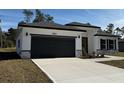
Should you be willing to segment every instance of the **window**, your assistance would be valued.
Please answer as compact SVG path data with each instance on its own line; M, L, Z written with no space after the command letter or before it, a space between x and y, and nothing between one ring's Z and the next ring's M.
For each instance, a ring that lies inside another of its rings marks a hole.
M100 41L101 49L101 50L105 50L106 48L106 40L101 39Z
M110 50L114 49L114 40L109 40L109 48Z
M101 50L112 50L116 49L116 40L105 39L101 39L100 42Z
M20 40L18 40L18 48L20 48Z

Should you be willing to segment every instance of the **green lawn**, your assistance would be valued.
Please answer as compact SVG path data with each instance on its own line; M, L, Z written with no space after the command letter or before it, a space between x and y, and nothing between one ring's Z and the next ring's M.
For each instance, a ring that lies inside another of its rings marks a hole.
M120 52L116 54L115 55L115 56L119 56L124 57L124 52Z
M16 52L16 48L15 47L13 48L0 48L0 52Z
M17 57L15 59L14 57L16 53L15 53L13 57L12 55L12 59L10 56L12 51L12 54L15 50L15 48L2 48L4 49L0 49L0 55L6 54L6 56L5 57L0 59L0 82L3 83L50 83L52 82L48 77L47 75L42 72L44 71L42 71L29 59L21 59ZM9 52L9 56L8 58L8 54Z
M101 63L113 66L117 67L122 68L124 69L124 60L113 60L115 61L111 60L113 61L110 61L98 62ZM120 52L117 54L113 56L119 56L124 57L124 52Z
M101 63L113 66L117 67L122 68L124 69L124 60L118 60L116 61L115 59L114 61L110 61L98 62Z

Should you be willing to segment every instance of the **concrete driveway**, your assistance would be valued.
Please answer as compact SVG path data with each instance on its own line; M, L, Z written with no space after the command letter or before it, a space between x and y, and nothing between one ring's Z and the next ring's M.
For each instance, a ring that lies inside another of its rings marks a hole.
M79 83L88 82L93 83L97 82L101 83L103 82L107 83L112 82L124 82L124 69L119 68L103 64L95 62L101 60L99 59L88 59L72 58L52 58L50 59L32 59L32 61L48 75L54 82L59 83L69 83L67 82L74 83ZM115 59L117 59L116 57ZM122 59L124 59L123 57ZM102 60L103 62L103 59Z

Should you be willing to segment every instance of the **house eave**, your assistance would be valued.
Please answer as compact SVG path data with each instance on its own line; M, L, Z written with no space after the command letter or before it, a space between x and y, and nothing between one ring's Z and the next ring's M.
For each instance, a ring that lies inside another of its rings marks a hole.
M51 27L39 26L27 25L23 24L25 25L22 24L17 26L21 27L25 27L38 28L50 29L63 30L73 31L86 32L86 30L79 29L73 28L75 29L69 28L63 28L55 27Z
M110 37L119 37L121 36L115 35L106 35L98 34L93 35L95 36L99 36Z

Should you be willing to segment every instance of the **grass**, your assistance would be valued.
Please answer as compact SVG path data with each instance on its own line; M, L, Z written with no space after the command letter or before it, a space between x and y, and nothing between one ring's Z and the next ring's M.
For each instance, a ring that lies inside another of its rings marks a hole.
M0 52L16 52L16 48L15 47L13 48L0 48Z
M113 55L115 56L119 56L124 57L124 52L120 52L116 54Z
M17 59L15 60L6 60L0 61L0 82L4 82L2 83L6 82L9 83L7 82L11 83L9 82L13 83L11 82L20 83L39 83L43 82L46 83L50 82L48 83L53 82L37 67L31 60L21 59Z
M46 74L42 71L29 59L21 59L17 57L14 59L13 57L17 55L15 55L10 57L10 53L12 52L12 53L14 52L14 48L13 47L11 51L11 48L3 48L5 49L0 49L0 53L2 56L4 52L4 56L6 52L7 57L6 55L4 59L2 57L0 60L0 83L50 83L52 82ZM9 58L7 54L7 53L9 53Z
M120 68L123 68L124 70L124 60L113 60L111 61L98 62L101 63L113 66ZM113 56L119 56L124 57L124 52L120 52L117 54Z
M124 70L124 60L112 60L114 61L110 61L98 62L101 63L113 66L120 68L123 68Z

